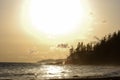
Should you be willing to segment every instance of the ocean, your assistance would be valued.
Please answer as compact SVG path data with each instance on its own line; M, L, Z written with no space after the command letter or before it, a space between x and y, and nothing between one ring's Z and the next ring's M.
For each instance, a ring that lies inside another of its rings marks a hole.
M0 63L0 80L39 80L43 79L41 80L48 79L60 79L77 78L84 78L88 77L86 78L95 77L119 77L120 75L120 66L102 66L98 65L100 66L88 65L44 65L46 64L42 65L37 63Z

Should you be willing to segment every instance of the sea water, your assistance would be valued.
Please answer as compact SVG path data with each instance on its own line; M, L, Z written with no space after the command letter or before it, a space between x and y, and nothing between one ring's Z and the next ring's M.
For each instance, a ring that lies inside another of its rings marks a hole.
M93 77L115 77L120 76L120 66L102 66L86 65L43 65L35 63L31 64L32 63L0 63L0 80L6 80L4 79L13 80L32 80L49 79L59 79L76 78L83 78L88 77L86 78Z

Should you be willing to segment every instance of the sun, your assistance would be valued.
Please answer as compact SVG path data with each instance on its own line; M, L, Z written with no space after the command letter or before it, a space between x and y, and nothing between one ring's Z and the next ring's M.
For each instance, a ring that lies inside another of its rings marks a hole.
M77 29L78 25L80 28L80 24L84 21L85 14L85 10L81 0L32 0L30 1L29 10L29 16L31 23L32 26L31 26L34 31L38 33L42 33L50 35L63 35L71 33L76 29Z

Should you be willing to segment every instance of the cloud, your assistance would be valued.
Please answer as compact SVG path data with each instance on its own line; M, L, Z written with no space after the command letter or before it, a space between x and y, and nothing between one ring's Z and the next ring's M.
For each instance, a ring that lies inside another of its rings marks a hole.
M60 44L58 44L57 47L60 48L69 48L68 44L64 43L66 44L62 43Z
M107 21L105 20L103 20L102 23L107 23Z
M66 43L60 43L62 44L58 44L54 46L52 46L50 47L50 51L54 52L58 51L56 52L63 52L68 50L69 49L69 45Z
M35 54L39 53L39 50L35 47L28 49L28 53L31 54Z

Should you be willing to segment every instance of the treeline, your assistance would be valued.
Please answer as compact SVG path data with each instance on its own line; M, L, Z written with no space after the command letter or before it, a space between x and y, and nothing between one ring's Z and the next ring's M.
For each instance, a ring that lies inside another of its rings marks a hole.
M94 43L90 43L84 44L83 42L79 42L76 48L71 47L70 50L70 55L67 57L66 62L66 63L79 64L120 64L120 31L116 32L112 33L114 34L110 34L104 37L98 41L99 42L92 44Z

